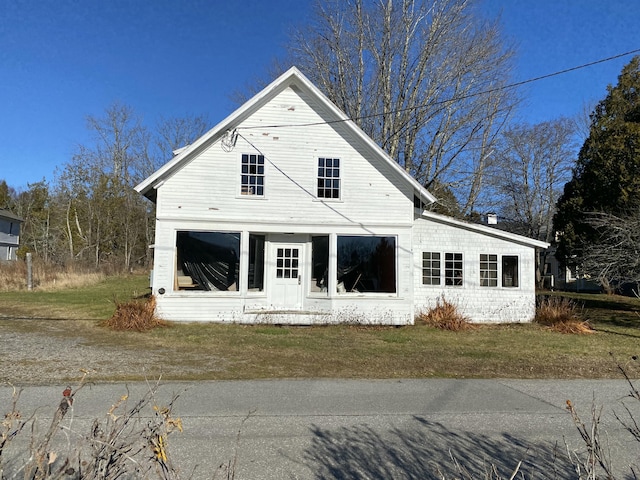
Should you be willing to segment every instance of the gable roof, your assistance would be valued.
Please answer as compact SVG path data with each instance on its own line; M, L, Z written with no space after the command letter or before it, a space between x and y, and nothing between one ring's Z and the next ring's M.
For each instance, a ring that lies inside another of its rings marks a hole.
M435 222L470 231L482 234L527 246L545 249L549 247L549 243L537 240L509 232L485 225L475 224L459 220L443 215L428 211L423 211L421 214L422 217Z
M190 145L176 150L173 158L134 188L151 200L155 200L156 190L164 180L172 176L174 172L180 169L193 155L198 153L217 141L277 95L288 87L295 86L302 89L335 117L336 121L342 121L345 126L354 136L365 144L403 180L412 186L416 195L426 203L432 203L436 201L435 197L410 175L396 162L343 112L331 101L295 67L292 67L235 111Z
M2 218L22 223L25 221L20 217L7 210L1 209L0 210L0 218Z

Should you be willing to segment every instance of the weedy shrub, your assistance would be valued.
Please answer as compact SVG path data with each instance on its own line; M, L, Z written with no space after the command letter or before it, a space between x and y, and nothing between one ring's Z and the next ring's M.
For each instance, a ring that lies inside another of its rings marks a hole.
M575 303L568 298L556 296L542 296L537 299L535 322L557 332L576 334L587 334L595 332L587 321L582 320L581 312Z
M151 296L144 301L136 300L125 302L119 302L115 300L116 305L116 309L112 317L102 322L101 325L114 330L125 331L125 330L143 332L148 331L157 327L166 327L170 325L168 322L157 317L155 313L156 302L154 296Z
M476 327L470 321L468 317L464 316L456 305L448 301L443 297L439 297L436 302L436 306L426 312L422 312L417 315L416 322L444 330L457 331L472 329Z

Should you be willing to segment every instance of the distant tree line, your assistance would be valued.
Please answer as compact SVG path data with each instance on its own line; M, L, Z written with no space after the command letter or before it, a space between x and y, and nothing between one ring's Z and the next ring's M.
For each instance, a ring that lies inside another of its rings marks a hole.
M155 212L154 206L132 188L171 158L173 149L189 144L208 130L207 122L203 116L162 119L152 128L144 126L131 107L115 103L101 117L87 116L87 127L92 135L92 143L78 146L70 160L56 170L54 179L29 184L25 191L17 191L0 179L0 208L9 210L25 219L21 232L21 245L18 256L30 251L44 261L62 265L73 263L119 271L150 264L150 252L148 246L153 243Z

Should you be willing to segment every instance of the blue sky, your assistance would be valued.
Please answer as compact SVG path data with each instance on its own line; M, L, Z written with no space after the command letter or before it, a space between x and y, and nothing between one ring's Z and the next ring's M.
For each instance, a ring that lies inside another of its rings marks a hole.
M185 0L56 0L0 0L0 178L16 189L26 189L27 183L53 179L54 170L69 160L77 145L89 142L85 120L87 115L101 116L115 101L129 105L151 125L160 118L205 114L212 126L236 108L229 96L262 75L272 58L283 53L289 29L310 14L310 0ZM501 17L504 34L519 48L514 81L525 80L640 48L637 21L640 17L640 0L478 0L482 11L489 18ZM520 87L524 100L520 113L522 120L534 123L579 113L585 104L597 102L606 95L606 84L615 84L622 68L633 57L629 56Z

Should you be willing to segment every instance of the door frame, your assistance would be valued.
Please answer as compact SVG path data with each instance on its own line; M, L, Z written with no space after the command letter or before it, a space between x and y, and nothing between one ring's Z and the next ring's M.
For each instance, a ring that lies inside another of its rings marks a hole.
M265 275L268 279L268 297L270 305L276 310L291 311L298 311L303 310L306 284L306 274L308 266L306 260L308 240L308 235L301 235L273 234L268 236L268 253L267 271ZM290 278L277 278L277 254L279 248L289 248L298 249L297 279ZM295 299L291 298L295 294Z

